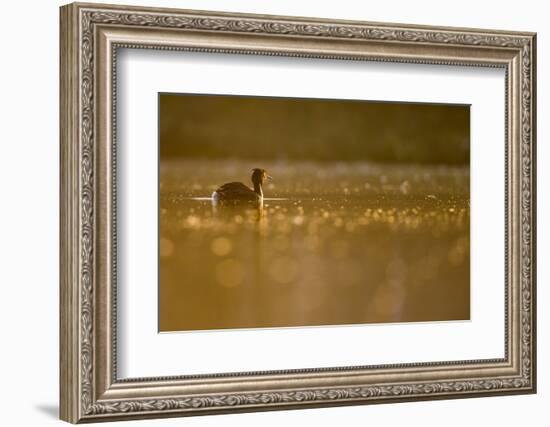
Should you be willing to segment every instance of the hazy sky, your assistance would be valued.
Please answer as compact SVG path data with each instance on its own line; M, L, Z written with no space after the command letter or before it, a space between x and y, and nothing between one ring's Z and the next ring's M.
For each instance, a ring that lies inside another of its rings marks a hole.
M364 161L406 163L451 164L468 164L470 153L470 107L462 105L448 105L284 98L171 94L159 94L160 159L184 157L191 158L224 158L309 160L328 161Z

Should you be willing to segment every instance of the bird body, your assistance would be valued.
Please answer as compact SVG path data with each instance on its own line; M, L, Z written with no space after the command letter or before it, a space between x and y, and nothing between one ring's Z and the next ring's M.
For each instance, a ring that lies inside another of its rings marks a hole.
M212 195L212 202L215 204L233 204L250 203L263 204L263 184L266 179L271 179L271 178L264 169L256 168L252 170L253 172L251 178L254 187L253 189L240 182L232 182L224 184L217 189Z
M262 196L241 182L231 182L225 184L221 186L213 193L212 198L221 201L227 201L231 200L238 201L258 201Z

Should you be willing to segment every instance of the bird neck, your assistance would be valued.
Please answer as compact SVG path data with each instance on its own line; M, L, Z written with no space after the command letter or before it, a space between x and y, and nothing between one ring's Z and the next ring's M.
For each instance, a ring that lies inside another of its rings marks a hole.
M261 197L263 197L263 193L262 186L261 182L253 182L254 188L254 192L258 194Z

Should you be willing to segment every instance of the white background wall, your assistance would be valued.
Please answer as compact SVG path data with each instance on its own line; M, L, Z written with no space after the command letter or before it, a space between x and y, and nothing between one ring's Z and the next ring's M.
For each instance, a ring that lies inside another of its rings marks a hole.
M57 0L27 1L2 3L0 86L0 285L2 292L0 299L0 378L1 424L33 426L59 425L57 418L58 392L58 206L58 6L63 4ZM371 425L382 424L392 426L402 422L414 426L546 425L550 400L548 367L550 350L550 339L547 335L550 300L546 285L550 278L550 269L545 261L550 255L550 241L542 238L549 235L550 197L548 192L550 151L545 144L550 129L543 120L550 115L550 100L546 76L550 74L550 31L545 2L532 0L487 2L464 0L459 2L407 1L360 2L355 0L320 1L279 0L275 1L217 0L152 1L132 0L133 4L213 10L439 25L538 31L538 168L538 247L539 257L538 280L539 317L538 322L539 393L534 395L351 407L272 412L153 421L128 422L123 425L251 426L264 425Z

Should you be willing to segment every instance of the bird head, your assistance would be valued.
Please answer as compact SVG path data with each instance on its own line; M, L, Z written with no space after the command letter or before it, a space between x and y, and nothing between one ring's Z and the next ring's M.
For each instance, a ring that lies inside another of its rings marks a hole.
M263 183L267 180L272 180L272 176L268 175L266 170L264 169L259 168L255 168L253 169L252 170L252 174L251 179L254 184L258 183L263 185Z

